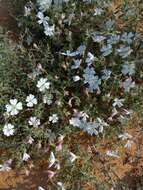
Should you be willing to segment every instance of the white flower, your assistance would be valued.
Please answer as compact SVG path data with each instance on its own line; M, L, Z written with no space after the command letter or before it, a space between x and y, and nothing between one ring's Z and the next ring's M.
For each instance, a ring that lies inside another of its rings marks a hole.
M63 141L65 137L65 136L60 134L58 138L58 142L60 143L63 142Z
M49 117L49 121L53 123L57 123L59 119L60 118L56 115L58 114L53 114L53 115Z
M30 157L30 155L25 152L23 155L22 161L23 160L24 161L28 161L28 160Z
M114 100L113 107L117 107L116 106L120 108L123 106L124 99L120 99L116 98Z
M80 59L73 59L74 65L71 66L71 69L76 69L80 67L81 61Z
M83 73L84 80L84 84L88 83L89 87L88 88L90 92L93 92L94 90L98 90L99 92L100 88L99 90L99 85L101 85L101 79L99 79L99 78L96 74L95 76L95 71L93 67L86 67L84 70L84 75Z
M27 3L26 4L24 7L24 16L29 16L30 15L33 8L33 5L31 1Z
M122 70L121 71L124 76L128 75L131 76L135 74L135 64L134 63L130 64L127 62L122 66Z
M7 172L11 170L11 167L10 166L12 162L12 159L9 159L11 160L7 160L3 165L0 165L0 172L5 172L6 171Z
M101 80L108 80L110 77L112 72L110 71L112 70L107 70L106 68L103 70L102 71L103 74L101 78L103 79Z
M106 155L112 157L119 158L119 155L118 157L117 151L115 151L117 152L113 151L110 150L106 152Z
M48 176L50 180L51 179L55 176L56 172L50 170L46 171L48 172Z
M111 54L113 50L112 47L112 45L110 44L106 44L108 45L104 45L101 49L102 55L105 57Z
M131 148L131 147L134 142L132 140L128 140L124 147L127 148Z
M81 78L77 75L75 76L73 76L73 81L76 82L80 80Z
M54 26L45 25L44 28L44 32L46 36L53 36L54 34L54 30L55 26L53 25Z
M100 8L96 8L94 14L94 16L99 15L101 15L103 11L104 10Z
M78 118L82 118L83 121L86 121L89 117L89 115L83 111L78 112L77 110L74 110L74 116L76 116Z
M109 126L108 123L107 123L102 119L98 117L97 116L97 120L96 123L99 129L99 132L102 133L103 133L104 127L108 127Z
M53 0L37 0L38 6L39 4L39 9L43 12L45 12L48 8L49 10L50 5L51 7L52 1Z
M88 65L89 66L92 64L95 59L94 55L91 53L89 51L87 57L85 61Z
M56 163L54 168L57 168L55 169L60 170L61 168L60 164L58 163Z
M40 119L38 119L35 117L30 117L29 121L28 122L30 126L38 127L40 124Z
M117 49L117 53L123 58L125 58L129 56L133 51L130 47L131 46L127 46L127 47L123 45L122 46L121 45L119 49Z
M49 160L49 167L47 168L50 168L55 164L56 160L55 156L53 152L51 152Z
M29 144L33 144L34 140L34 139L30 136L29 135L27 143Z
M49 19L50 18L46 16L45 18L44 15L42 12L38 12L37 17L39 18L38 22L39 24L43 24L44 26L48 24Z
M70 161L73 162L79 157L74 154L75 153L70 152Z
M10 136L14 134L14 125L13 125L9 123L5 125L3 129L3 131L4 135L9 137Z
M27 96L26 100L27 104L27 107L33 107L34 103L36 105L37 104L37 100L34 95L30 94L31 95Z
M92 38L94 42L98 42L99 43L105 40L106 38L106 37L98 33L94 32L92 35Z
M57 182L57 184L60 188L61 186L61 190L65 190L64 186L62 182Z
M42 78L38 81L37 86L38 87L40 92L46 91L45 90L50 88L50 82L48 82L46 78Z
M110 121L112 121L114 116L116 116L118 113L117 109L115 108L112 109L112 115L107 119Z
M131 80L133 79L131 77L127 79L122 83L122 87L123 86L125 92L129 92L131 88L134 88L135 86L135 82Z
M21 109L22 111L22 103L17 101L17 99L10 99L10 104L7 104L6 107L7 113L8 113L13 116L13 115L17 115L18 114Z
M1 165L0 166L0 172L2 172L3 170L3 172L7 171L7 172L11 170L11 168L5 164Z
M62 54L62 52L59 54L71 57L73 57L79 54L80 53L76 51L74 52L69 51L71 50L67 50L64 54L64 51Z
M117 136L123 140L126 140L132 138L132 136L131 135L127 133L124 133Z
M39 185L38 190L46 190L40 186Z
M79 118L77 117L72 117L69 121L70 125L71 125L75 127L79 127L81 124L81 122Z
M44 95L43 98L43 103L46 104L51 105L53 101L52 102L52 97Z

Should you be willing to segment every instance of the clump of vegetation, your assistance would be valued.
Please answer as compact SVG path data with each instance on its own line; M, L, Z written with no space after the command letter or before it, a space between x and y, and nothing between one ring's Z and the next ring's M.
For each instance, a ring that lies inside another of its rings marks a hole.
M89 154L83 154L78 145L73 146L71 142L75 135L77 139L83 136L89 139L96 137L97 143L104 138L114 138L115 136L122 141L125 141L125 148L130 148L134 142L132 135L124 132L125 126L138 107L142 111L142 86L143 74L142 59L143 35L138 28L141 21L141 10L142 3L138 1L132 2L125 1L117 6L114 1L108 0L96 0L92 1L84 0L80 1L68 0L58 1L40 0L27 2L23 8L23 15L19 15L17 18L20 31L20 41L16 44L10 43L4 34L1 34L0 47L0 95L1 110L0 131L0 138L4 150L7 149L7 154L3 153L2 161L7 160L7 156L14 162L21 164L33 158L43 156L48 157L48 178L54 180L54 185L50 188L71 189L84 188L78 181L91 182L94 188L101 189L107 189L110 185L117 186L112 181L102 186L98 178L93 174L88 176L89 172L92 167L91 158L93 157ZM104 153L104 157L112 157L116 159L120 157L117 147L113 147ZM2 164L0 170L9 170L10 166L7 164ZM95 140L91 145L95 145ZM69 175L69 181L66 180ZM109 170L105 167L105 171Z

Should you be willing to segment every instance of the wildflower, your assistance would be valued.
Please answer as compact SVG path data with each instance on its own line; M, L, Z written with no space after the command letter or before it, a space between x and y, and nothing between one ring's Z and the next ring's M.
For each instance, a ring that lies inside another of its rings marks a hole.
M71 69L76 69L80 67L81 61L82 60L77 59L73 59L74 65L71 66Z
M123 134L118 135L119 138L123 140L126 140L132 138L132 136L131 135L127 133L123 133Z
M51 180L55 175L57 173L50 170L48 170L48 176Z
M103 13L103 9L99 8L97 8L93 11L95 11L94 14L94 16L101 15Z
M29 144L33 144L34 140L34 139L30 136L29 135L27 143Z
M87 82L89 86L89 89L92 93L93 91L94 90L99 90L99 86L101 83L101 79L98 79L100 78L96 75L95 74L94 68L92 66L91 68L87 67L86 68L85 70L84 68L84 75L83 73L84 81L85 85Z
M62 149L62 143L58 143L60 144L56 145L56 151L61 151Z
M39 185L38 190L46 190L40 186Z
M57 123L59 119L60 118L56 115L58 114L53 114L53 115L49 117L49 121L53 123Z
M61 135L58 137L58 144L56 146L56 151L61 151L62 149L63 140L65 136Z
M108 38L107 43L113 45L113 44L117 44L120 40L120 35L114 34L113 34Z
M88 65L89 66L92 64L95 58L93 54L89 52L88 51L87 57L85 61Z
M116 152L114 151L108 150L106 153L106 155L110 157L119 158L118 153L117 155L117 150Z
M116 106L120 108L121 107L123 106L124 99L120 99L116 98L114 100L113 107L117 107Z
M74 52L72 52L68 50L64 53L59 53L61 54L69 57L73 57L78 55L80 53L76 51Z
M58 138L58 142L60 143L64 141L62 140L66 137L65 136L60 134Z
M79 118L77 117L72 117L69 121L70 125L71 125L75 127L79 127L81 124L81 122Z
M133 51L130 47L131 46L126 46L122 45L122 47L121 45L119 49L117 49L117 53L123 58L125 58L129 56Z
M75 153L70 152L70 161L73 162L79 157L74 154Z
M107 119L110 121L112 121L114 116L115 116L119 113L118 112L116 108L113 108L112 113L112 115Z
M98 126L97 123L87 122L86 123L86 118L82 118L82 120L79 119L79 117L74 117L69 120L70 124L71 125L75 127L77 127L83 130L89 134L91 135L95 134L93 135L98 135L98 131L97 130Z
M60 164L58 163L56 163L54 168L57 168L55 169L60 170L61 168Z
M46 26L48 23L49 19L50 18L46 16L46 18L43 13L39 11L37 15L38 20L39 18L38 22L39 24L43 24L43 26Z
M0 172L5 172L6 171L7 172L11 170L11 167L10 166L12 162L12 159L7 160L3 165L0 165Z
M81 78L77 75L75 76L73 76L73 81L76 82L80 80Z
M131 88L134 88L135 86L135 82L131 80L133 79L131 78L129 78L125 80L122 84L123 87L125 92L129 92Z
M131 148L131 147L134 142L132 140L128 140L124 147L127 148Z
M33 5L31 1L27 3L26 4L24 7L24 16L29 16L31 13L32 8L33 10Z
M4 135L8 137L14 134L14 125L13 125L9 123L5 125L3 129L3 131Z
M37 0L37 2L39 6L40 11L45 12L48 8L49 10L50 5L51 7L52 1L53 0Z
M78 47L76 52L80 55L83 55L86 49L86 46L83 44Z
M18 114L21 109L22 111L22 103L17 101L17 99L10 99L10 104L7 104L6 107L7 113L8 113L13 116L13 115L17 115Z
M105 57L111 54L113 50L112 47L112 45L110 44L106 44L108 45L105 45L102 47L100 51L101 51L103 56Z
M81 130L82 129L90 135L98 135L98 126L96 122L92 123L93 122L86 122L84 121L81 126Z
M30 157L30 155L25 152L23 155L22 161L23 160L24 161L28 161L28 160Z
M98 76L93 76L95 77L89 76L92 78L89 78L88 85L89 83L89 88L90 92L93 92L95 90L99 90L99 86L101 83L101 78L100 80ZM85 82L85 81L84 80L84 82Z
M131 32L128 33L126 32L122 34L121 39L122 41L127 43L130 44L132 43L133 39L132 39L134 36L135 35Z
M86 77L88 82L88 77L94 75L95 75L95 71L93 67L86 67L84 70L84 77L86 80Z
M123 109L125 115L129 115L133 113L133 111L131 110Z
M50 26L49 25L45 25L44 30L44 32L46 36L50 36L50 37L54 35L54 30L55 26L54 25Z
M4 164L2 165L0 165L0 172L5 172L6 171L7 172L11 170L11 169L8 165Z
M77 110L74 110L75 114L74 112L74 115L80 118L82 118L83 122L84 121L88 120L86 119L89 118L89 115L83 111L77 112Z
M95 32L92 34L92 38L94 42L98 42L99 43L105 40L106 38L106 37L102 35Z
M108 80L110 77L112 72L110 71L112 70L107 70L106 68L103 70L102 71L103 74L101 78L103 79L101 80Z
M57 182L57 185L62 189L60 190L65 190L64 186L62 182Z
M49 105L51 105L53 103L52 98L52 96L51 95L47 96L45 94L43 97L43 103Z
M53 152L51 152L49 160L49 167L47 168L50 168L54 165L56 161L55 156Z
M122 66L122 70L121 71L123 75L127 75L132 76L134 73L135 75L135 65L134 64L130 64L127 62Z
M115 21L110 19L105 23L105 25L106 29L110 30L114 28L113 27L115 23Z
M27 107L33 107L34 103L36 105L37 104L37 100L34 95L30 94L31 95L27 96L26 100L27 104Z
M40 125L40 119L38 119L35 117L30 117L29 121L28 122L30 126L37 127Z
M110 126L104 121L104 120L98 117L97 118L97 122L96 123L99 129L98 128L99 132L99 133L103 133L104 127Z
M40 92L44 92L45 90L50 88L50 84L52 83L48 82L46 78L42 78L38 81L37 86L38 87Z

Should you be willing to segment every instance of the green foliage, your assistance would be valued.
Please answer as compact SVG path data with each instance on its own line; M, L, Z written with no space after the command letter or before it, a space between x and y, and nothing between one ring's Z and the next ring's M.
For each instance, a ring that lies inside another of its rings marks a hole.
M65 146L61 155L56 154L62 167L58 175L57 179L64 181L68 180L65 186L69 189L84 189L80 181L92 184L94 188L101 189L107 189L112 183L101 185L100 180L94 174L92 163L91 155L85 154L80 150L81 146L75 143L70 145L68 144L74 134L80 138L79 134L82 130L90 135L97 136L97 144L104 137L112 138L118 135L124 131L123 125L129 120L133 113L138 111L142 114L142 83L143 77L142 58L142 45L143 47L142 35L138 28L142 18L141 15L142 4L138 1L131 2L125 1L114 9L113 1L98 1L86 2L73 0L66 3L53 5L43 11L38 3L34 1L30 3L30 8L30 12L26 12L29 4L14 0L19 3L16 8L23 7L23 14L17 12L18 16L17 18L20 31L20 39L18 43L12 42L2 31L0 37L0 141L5 143L8 153L8 157L13 159L20 166L23 162L23 154L28 152L31 158L40 157L44 156L49 157L49 151L55 151L59 135L64 135L66 139ZM81 165L70 163L68 159L70 150L74 148L75 153L81 158ZM14 128L13 134L7 135L7 131L3 129L7 124L12 124ZM27 99L31 93L34 96L36 103L32 103L32 107L27 105ZM11 106L11 102L8 102L16 98L18 103L22 104L22 108L16 108ZM32 117L36 117L36 124L30 124ZM11 109L17 109L19 113L13 114ZM7 158L1 156L2 161ZM29 143L31 137L33 142Z

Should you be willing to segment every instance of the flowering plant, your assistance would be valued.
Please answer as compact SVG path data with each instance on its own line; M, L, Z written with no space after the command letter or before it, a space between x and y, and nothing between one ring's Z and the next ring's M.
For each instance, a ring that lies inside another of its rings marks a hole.
M114 2L111 0L95 0L91 1L85 0L78 1L72 0L38 0L36 1L30 1L25 4L23 15L19 17L19 27L21 27L21 38L17 45L10 47L7 41L3 40L0 49L1 54L0 58L1 64L0 79L2 79L0 91L1 95L0 100L1 104L0 139L5 142L10 142L12 146L9 147L12 159L20 160L23 162L27 162L35 156L35 152L41 152L49 155L48 166L48 176L51 179L58 175L61 168L59 158L59 152L63 150L64 158L63 161L67 167L82 158L66 148L63 149L63 143L65 136L68 138L74 134L79 134L82 132L89 135L88 138L95 137L99 139L108 135L116 130L121 133L119 139L128 140L126 146L129 147L134 143L130 140L130 136L123 132L124 128L122 124L132 116L134 112L133 102L142 94L142 86L139 82L143 80L143 71L140 65L142 62L142 33L136 28L132 22L134 15L130 15L129 10L135 8L130 5L130 8L120 5L119 10L114 10ZM109 150L104 154L110 157L119 158L118 152ZM58 188L66 189L62 182L58 182ZM124 22L123 26L117 23L120 22ZM118 13L123 16L118 18ZM140 20L140 13L137 18ZM39 189L44 189L40 186Z

